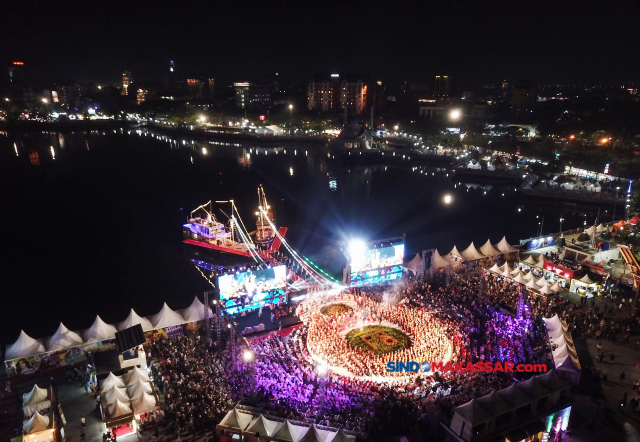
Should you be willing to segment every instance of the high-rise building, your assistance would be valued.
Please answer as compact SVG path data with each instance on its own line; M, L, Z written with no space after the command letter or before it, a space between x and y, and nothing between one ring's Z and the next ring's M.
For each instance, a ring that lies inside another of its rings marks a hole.
M190 99L202 99L204 92L204 82L199 79L191 78L193 79L187 79L187 83L188 95Z
M122 92L121 92L123 96L128 96L130 92L129 89L133 82L132 76L130 71L124 71L122 75Z
M206 85L207 87L205 88L206 96L205 98L212 100L216 99L215 98L215 78L207 78L206 81Z
M18 109L32 109L36 103L33 91L32 77L25 63L21 61L14 61L9 64L7 74L8 74L6 82L7 89L5 93L5 99L8 98L10 103Z
M309 110L320 112L328 112L347 109L351 114L360 114L366 111L368 107L367 101L368 77L355 74L332 74L323 78L322 76L316 77L310 81L307 91L307 105Z
M446 76L436 75L435 78L434 95L437 97L447 97L451 95L451 76Z
M269 84L242 82L235 82L234 86L236 97L236 104L239 108L246 109L267 109L272 107L272 86Z

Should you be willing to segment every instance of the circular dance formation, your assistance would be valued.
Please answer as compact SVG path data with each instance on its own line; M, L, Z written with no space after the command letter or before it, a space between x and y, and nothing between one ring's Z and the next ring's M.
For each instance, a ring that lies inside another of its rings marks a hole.
M447 328L433 313L425 309L413 308L403 305L384 302L377 302L367 297L348 293L339 295L338 298L322 302L317 301L305 308L305 325L307 329L306 346L308 353L316 363L325 365L337 374L365 378L369 380L382 381L410 376L408 372L397 372L388 370L388 362L402 361L431 362L447 362L453 358L453 349Z

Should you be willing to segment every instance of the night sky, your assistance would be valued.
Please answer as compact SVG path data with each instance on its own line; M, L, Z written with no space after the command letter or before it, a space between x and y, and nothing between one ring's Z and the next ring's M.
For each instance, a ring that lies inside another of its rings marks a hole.
M282 81L306 82L313 72L340 71L372 73L376 78L395 81L404 79L432 82L433 74L452 75L457 83L472 86L498 82L503 79L531 78L540 84L577 82L611 84L637 79L640 65L640 40L637 35L640 6L634 1L458 1L265 1L215 1L159 2L131 1L3 2L0 32L0 62L4 65L13 60L28 62L41 80L70 80L107 84L118 80L123 70L130 70L137 80L160 81L171 59L175 59L180 77L200 75L213 76L223 82L255 79L278 71Z

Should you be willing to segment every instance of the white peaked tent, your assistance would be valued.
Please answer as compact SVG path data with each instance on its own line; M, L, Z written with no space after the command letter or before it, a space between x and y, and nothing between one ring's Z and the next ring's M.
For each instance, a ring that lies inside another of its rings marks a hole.
M503 270L502 275L503 276L507 278L512 278L511 271L511 269L505 264L506 269Z
M517 252L519 249L512 247L507 241L505 235L499 243L494 246L496 249L503 253L506 253Z
M523 280L527 282L533 280L534 278L532 273L523 273Z
M560 292L561 288L561 287L558 282L555 282L550 288L550 290L556 293Z
M504 263L501 267L500 265L501 272L504 273L506 271L511 271L511 270L507 263Z
M251 423L245 431L245 433L254 434L254 435L258 433L262 436L266 436L270 437L274 435L285 423L277 421L267 419L264 415L260 414L258 417L254 418Z
M149 412L158 408L158 402L155 396L147 393L144 393L136 399L131 401L132 411L137 415Z
M349 435L345 434L340 428L332 440L326 442L355 442L356 438L356 436Z
M542 286L539 290L540 293L546 295L552 294L553 292L548 285L544 285L546 286Z
M497 250L494 247L488 239L485 244L481 246L479 250L483 255L487 256L491 256L502 255L501 251Z
M306 433L300 440L300 442L326 442L327 440L331 440L335 436L336 432L331 432L327 430L323 430L318 428L313 424Z
M164 302L161 310L157 314L150 317L150 320L153 325L154 329L158 329L166 327L173 326L185 323L184 318L178 313L174 311Z
M132 307L127 318L122 322L118 323L117 328L119 332L127 328L140 324L144 332L151 330L153 330L153 326L149 320L144 317L139 316Z
M144 382L149 382L150 380L149 376L146 370L138 367L134 367L133 369L126 373L123 377L124 377L128 386L138 380L142 380Z
M517 275L521 274L521 271L519 267L517 266L511 271L511 275L514 277L518 276Z
M78 333L68 330L61 321L57 330L52 337L48 341L47 351L54 351L61 350L65 348L76 346L83 344L83 340Z
M205 307L203 303L199 300L197 296L193 298L195 299L190 306L180 312L185 321L190 322L197 321L201 321L205 319Z
M586 229L583 231L589 235L589 236L593 236L595 232L594 226L592 226L587 229Z
M451 263L440 255L437 249L433 252L432 259L432 265L434 269L437 269L446 267L450 265L451 265Z
M38 412L35 412L32 417L28 419L23 421L23 428L24 434L30 434L39 432L48 429L51 423L51 418L47 415L42 415Z
M114 386L121 387L125 387L125 381L120 377L115 375L114 373L110 372L108 377L99 382L101 389L101 394L106 391L111 389Z
M283 425L273 436L273 440L280 442L299 442L305 435L309 431L309 427L300 426L292 424L290 421L286 420Z
M237 432L243 432L248 426L254 418L253 414L248 413L240 411L235 408L228 412L222 420L217 427L224 429L231 430Z
M129 396L133 401L134 397L136 400L141 394L143 392L150 394L152 393L152 388L149 382L145 382L139 379L127 385L127 391Z
M536 266L537 266L538 262L535 260L534 259L532 255L530 255L523 261L522 262L527 264L529 265Z
M536 282L539 287L542 287L549 286L549 284L545 277L539 278Z
M502 271L502 269L496 264L495 264L488 270L495 273L501 273Z
M453 409L453 415L450 427L456 434L463 438L461 439L470 440L472 433L471 428L483 423L488 423L492 417L491 413L481 406L476 399L472 399L472 400Z
M413 272L414 276L417 272L420 267L422 260L419 254L416 254L414 258L406 264L403 266L407 269ZM187 319L186 317L185 315L185 319Z
M449 253L449 255L453 255L453 256L461 258L463 257L460 251L459 252L457 248L455 245Z
M129 403L130 399L126 393L126 389L122 387L118 387L114 385L110 389L103 392L100 394L108 405L114 404L117 399L125 403Z
M538 267L543 267L545 261L545 257L544 254L541 253L538 257L537 262L538 260Z
M549 330L555 330L563 326L562 322L556 313L553 317L549 318L543 318L543 320L548 331Z
M581 278L578 280L586 284L592 284L596 282L590 279L588 274L586 274Z
M601 233L607 230L607 229L601 222L596 228L596 232Z
M528 288L532 290L539 291L540 289L540 288L535 281L533 277L532 279L528 281L525 285Z
M8 360L20 358L36 354L45 352L45 347L41 342L29 336L22 330L17 340L10 346L6 349L5 360Z
M31 391L23 394L23 412L25 416L29 416L38 411L51 407L51 393L50 389L41 388L35 383Z
M132 411L128 404L117 399L113 404L110 404L107 408L108 413L107 413L110 420L130 414L132 414Z
M463 250L461 253L464 258L468 260L476 260L484 258L485 256L476 249L473 242L472 242L467 249Z
M95 320L91 327L85 330L84 334L85 344L93 343L111 339L115 339L116 328L112 325L106 323L97 315Z
M526 280L523 277L522 273L520 272L519 272L516 277L513 278L513 281L518 283L521 284L526 284Z

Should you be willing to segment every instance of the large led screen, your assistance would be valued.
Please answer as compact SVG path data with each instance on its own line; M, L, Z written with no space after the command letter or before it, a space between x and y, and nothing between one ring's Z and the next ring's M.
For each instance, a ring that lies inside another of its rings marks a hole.
M355 286L370 285L399 278L402 274L402 266L404 259L404 244L385 246L359 250L354 248L350 256L350 273L351 285Z
M218 277L218 286L220 293L220 299L224 300L247 296L252 300L257 297L262 297L270 290L286 287L286 267L284 265L265 269L255 270L239 273L223 275Z

